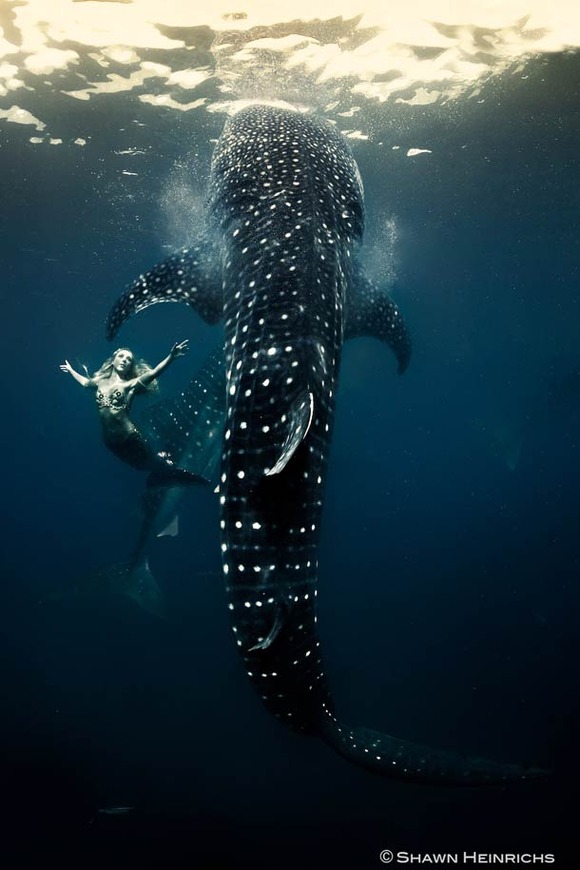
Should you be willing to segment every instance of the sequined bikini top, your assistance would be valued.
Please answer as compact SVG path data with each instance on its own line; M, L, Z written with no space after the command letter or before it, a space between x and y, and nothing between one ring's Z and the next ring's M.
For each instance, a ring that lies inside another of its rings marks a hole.
M106 397L99 388L96 393L96 404L99 409L105 408L109 408L117 410L122 410L126 408L127 404L124 393L119 388L113 391Z

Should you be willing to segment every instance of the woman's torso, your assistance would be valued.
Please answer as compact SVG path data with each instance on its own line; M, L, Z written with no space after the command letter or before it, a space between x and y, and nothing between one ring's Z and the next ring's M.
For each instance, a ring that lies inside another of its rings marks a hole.
M96 393L95 397L100 419L105 432L110 436L128 434L135 429L129 417L129 410L135 393L136 385L133 381L126 383L117 378L100 378L96 384Z

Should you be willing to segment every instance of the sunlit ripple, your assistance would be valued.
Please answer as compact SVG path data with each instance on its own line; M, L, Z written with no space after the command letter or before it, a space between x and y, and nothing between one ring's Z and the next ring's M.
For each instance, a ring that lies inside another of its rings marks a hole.
M357 113L368 104L394 103L421 106L449 103L461 97L476 97L491 76L523 68L530 57L580 47L580 7L568 0L423 0L394 4L341 0L334 1L330 18L328 0L297 0L290 5L256 0L216 0L211 4L194 4L186 0L21 0L17 4L6 0L0 37L0 120L34 126L37 132L59 134L51 126L48 107L34 101L34 93L43 88L76 102L125 97L141 103L178 112L231 112L249 100L284 101L325 112L330 118L353 118L346 132L353 138L365 138L367 132L357 122Z

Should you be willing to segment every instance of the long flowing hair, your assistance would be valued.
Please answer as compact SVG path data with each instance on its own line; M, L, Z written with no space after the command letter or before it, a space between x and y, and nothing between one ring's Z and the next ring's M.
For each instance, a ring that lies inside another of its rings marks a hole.
M127 348L120 347L115 350L102 364L98 370L93 373L92 379L95 380L110 378L113 372L113 362L116 355L120 350L125 350L132 354L133 358L131 368L129 374L129 378L138 378L143 375L152 371L152 367L144 360L135 358L132 351ZM136 389L136 393L145 393L152 394L158 392L159 386L157 378L148 384L139 383Z

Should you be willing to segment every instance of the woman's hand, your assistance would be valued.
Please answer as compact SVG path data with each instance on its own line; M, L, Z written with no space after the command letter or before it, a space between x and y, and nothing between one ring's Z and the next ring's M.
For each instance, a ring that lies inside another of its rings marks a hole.
M97 382L93 382L90 377L82 375L75 370L67 359L64 363L65 364L61 364L60 367L61 371L68 373L82 386L85 387L92 385Z
M188 340L185 340L181 342L176 342L171 349L170 353L170 357L173 359L183 356L187 353L188 349Z

